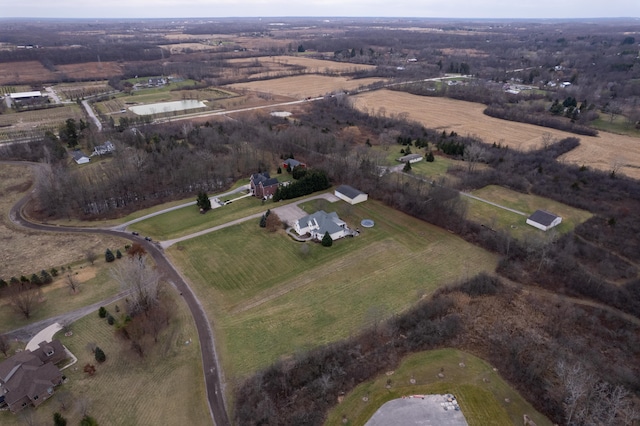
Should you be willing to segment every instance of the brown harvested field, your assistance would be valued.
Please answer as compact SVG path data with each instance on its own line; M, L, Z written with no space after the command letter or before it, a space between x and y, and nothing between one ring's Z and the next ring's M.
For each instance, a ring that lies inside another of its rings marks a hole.
M209 51L217 48L218 47L212 44L200 43L187 42L183 43L178 43L166 45L162 46L168 49L172 54L183 53L188 53L198 51Z
M0 164L0 278L7 280L12 276L30 275L43 269L57 268L84 260L86 252L90 250L102 256L107 247L123 247L126 241L118 238L95 235L86 235L59 233L48 233L28 230L18 227L9 221L8 214L10 207L22 197L29 189L33 180L31 169L26 166Z
M409 120L417 121L430 128L454 131L459 134L476 136L488 143L501 143L518 150L528 150L542 147L542 136L547 132L556 138L577 137L581 139L581 146L559 158L561 160L609 172L616 165L622 165L618 172L640 180L640 139L628 136L602 132L596 137L583 136L534 125L497 119L483 114L485 106L480 104L437 97L427 97L386 90L380 90L360 94L352 98L356 107L371 114L397 114L406 113Z
M85 63L62 65L55 66L57 70L65 75L69 78L76 79L106 79L113 76L122 74L122 68L117 62L88 62L90 63Z
M55 80L56 76L55 74L47 69L38 61L22 61L20 62L14 62L0 63L0 85L22 83L37 83Z
M302 75L276 79L234 84L227 86L234 89L245 89L258 92L278 94L301 99L309 97L315 97L346 90L352 90L364 85L368 85L382 80L377 78L355 79L350 79L343 77L333 77L318 75Z
M271 56L266 57L235 59L228 60L229 64L240 65L247 65L257 61L263 66L273 69L280 69L284 67L292 65L305 67L309 73L323 73L327 72L342 73L373 69L376 67L372 65L355 64L316 59L300 56Z

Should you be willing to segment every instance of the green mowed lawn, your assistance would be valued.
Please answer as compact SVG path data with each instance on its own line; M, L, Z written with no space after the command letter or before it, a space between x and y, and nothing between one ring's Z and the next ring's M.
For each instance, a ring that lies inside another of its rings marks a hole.
M493 271L497 262L497 257L445 231L370 200L354 207L344 203L312 202L314 206L328 211L337 210L350 227L361 227L360 236L336 241L330 249L314 243L305 244L293 241L282 231L271 233L251 221L183 242L168 250L169 255L189 279L208 313L215 321L224 368L228 377L244 376L270 364L282 356L347 337L374 321L405 310L422 296L447 283L471 276L481 271ZM374 219L375 227L366 229L359 226L363 218ZM311 210L312 204L305 204L303 208Z
M343 401L330 412L325 425L340 425L345 414L349 425L364 425L385 402L405 396L427 394L454 394L467 421L470 426L505 425L521 424L525 413L539 426L552 425L550 421L539 413L500 377L485 361L467 353L453 349L444 349L418 353L406 357L391 375L382 374L374 380L361 384L346 396ZM391 388L386 388L387 380L391 380ZM397 424L402 424L401 419L397 419ZM440 372L445 378L437 377ZM367 397L369 401L364 401L362 397ZM415 384L409 382L413 377Z
M81 399L88 402L88 414L95 418L101 426L146 425L160 424L175 425L197 425L210 424L202 368L199 342L190 312L179 296L171 294L175 301L175 313L168 327L159 337L159 342L147 350L144 358L140 358L131 351L130 344L114 334L115 329L95 313L76 322L70 327L74 335L66 337L60 333L56 336L78 359L78 363L62 372L69 381L56 389L56 393L33 413L35 422L30 424L51 424L53 413L59 411L71 425L79 425ZM20 417L9 412L0 412L0 424L7 426L27 424ZM88 347L90 343L96 344L105 352L107 359L103 364L97 363ZM66 410L60 408L59 397L68 392L73 405ZM88 363L95 364L97 371L94 376L88 376L82 369ZM115 314L115 306L108 306L108 310Z
M553 230L559 233L565 233L571 231L579 224L593 216L590 212L575 208L550 199L534 195L524 194L496 185L490 185L472 192L476 196L501 205L518 210L529 215L539 209L548 211L562 217L562 223ZM467 198L469 207L467 217L472 220L494 229L500 229L509 231L513 237L521 239L529 237L543 236L544 232L526 224L527 217L475 200Z

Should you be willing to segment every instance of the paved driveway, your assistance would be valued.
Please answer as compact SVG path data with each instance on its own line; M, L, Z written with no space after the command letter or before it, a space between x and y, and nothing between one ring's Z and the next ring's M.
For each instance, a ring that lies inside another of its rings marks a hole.
M409 397L390 401L382 405L364 426L388 426L405 425L428 426L466 426L468 425L461 411L456 411L452 406L444 395L422 395L419 397Z

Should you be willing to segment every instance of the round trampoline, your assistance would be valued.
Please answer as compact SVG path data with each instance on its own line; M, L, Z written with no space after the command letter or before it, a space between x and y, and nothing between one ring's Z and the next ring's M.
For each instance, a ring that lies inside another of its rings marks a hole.
M361 225L366 228L370 228L374 226L374 221L370 219L365 219L361 221Z

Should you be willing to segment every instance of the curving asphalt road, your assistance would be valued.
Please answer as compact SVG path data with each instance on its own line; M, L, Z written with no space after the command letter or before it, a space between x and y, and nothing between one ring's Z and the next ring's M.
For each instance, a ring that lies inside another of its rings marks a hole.
M35 189L28 193L11 208L9 215L11 221L18 225L29 229L48 232L81 233L96 233L110 235L128 239L142 245L153 258L164 277L180 292L192 314L197 330L200 343L206 390L210 413L213 423L217 426L231 426L225 407L223 379L223 373L220 369L215 348L213 331L208 317L199 301L180 273L173 266L165 256L161 248L155 244L138 237L119 230L99 228L67 227L34 223L26 219L23 214L24 207L32 197ZM31 163L30 167L37 167L37 164ZM20 161L13 164L25 164Z

